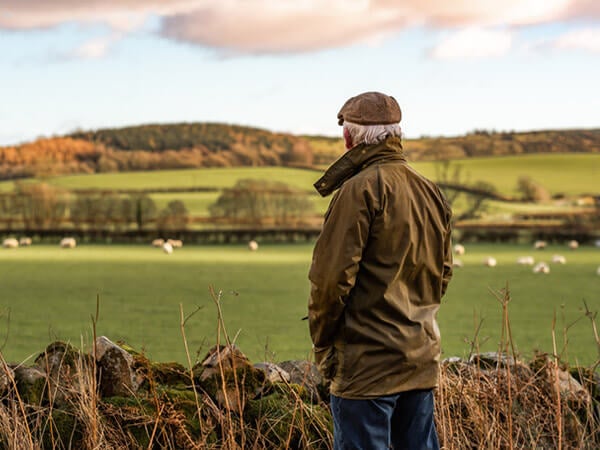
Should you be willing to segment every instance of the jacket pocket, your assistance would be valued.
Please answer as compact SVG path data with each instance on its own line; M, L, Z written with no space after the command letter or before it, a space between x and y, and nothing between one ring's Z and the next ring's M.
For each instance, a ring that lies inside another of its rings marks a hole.
M327 380L332 380L335 376L337 372L338 367L337 352L335 346L329 346L331 347L315 348L314 350L315 358L315 362L319 371L323 377Z

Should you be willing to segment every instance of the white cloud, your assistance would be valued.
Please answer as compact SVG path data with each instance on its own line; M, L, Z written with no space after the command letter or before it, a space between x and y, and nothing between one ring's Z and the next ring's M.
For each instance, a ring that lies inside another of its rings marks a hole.
M560 36L554 41L553 46L559 49L580 49L598 53L600 53L600 28L585 28L587 29L575 30L566 33Z
M314 1L284 2L275 6L272 0L249 0L244 2L227 1L194 11L165 18L161 32L166 36L179 40L218 48L251 53L275 53L308 51L347 45L359 42L370 42L401 29L403 25L403 19L398 11L390 10L383 14L377 10L372 11L369 3L363 1L345 5L340 2L332 2L329 8L317 8Z
M521 25L543 23L555 20L579 19L600 20L599 0L414 0L394 0L85 0L2 0L0 11L0 29L29 29L53 27L67 22L88 23L105 23L117 32L130 32L141 27L151 15L163 19L159 32L162 36L199 45L235 52L268 53L300 52L348 45L360 42L371 42L415 25L427 25L435 27L466 27L485 30ZM489 40L496 53L503 50L508 37L485 31L481 35ZM100 45L96 44L83 53L101 53ZM485 53L483 49L471 49L472 53Z
M446 60L467 59L475 59L501 56L507 53L510 49L512 45L512 32L505 30L488 30L477 27L472 27L464 29L453 34L445 39L431 51L431 56L436 59Z

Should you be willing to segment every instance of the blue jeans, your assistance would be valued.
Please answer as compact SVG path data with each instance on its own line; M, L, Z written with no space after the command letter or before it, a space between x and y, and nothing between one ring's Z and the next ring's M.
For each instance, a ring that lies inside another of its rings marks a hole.
M331 408L334 421L334 450L363 450L406 449L410 450L439 449L438 439L434 421L434 398L432 390L414 390L377 398L360 400L346 399L331 395Z

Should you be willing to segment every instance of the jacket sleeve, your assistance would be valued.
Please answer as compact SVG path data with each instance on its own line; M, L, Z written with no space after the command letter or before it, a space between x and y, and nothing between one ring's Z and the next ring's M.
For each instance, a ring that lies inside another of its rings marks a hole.
M309 277L311 284L311 290L308 308L310 332L317 360L320 353L332 346L341 321L347 299L355 284L361 258L368 239L370 224L376 207L373 186L367 187L366 183L351 180L343 185L333 198L326 214L321 234L316 242Z
M448 205L447 223L448 223L444 241L444 260L442 280L442 290L441 294L444 296L448 286L453 274L453 261L452 246L451 235L452 231L451 222L452 213L450 208Z

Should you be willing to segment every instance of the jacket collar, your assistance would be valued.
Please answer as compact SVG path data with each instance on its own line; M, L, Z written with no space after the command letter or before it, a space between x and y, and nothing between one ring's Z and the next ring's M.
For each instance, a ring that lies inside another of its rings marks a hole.
M404 156L400 137L388 137L383 142L372 145L360 144L350 149L331 165L320 179L315 182L314 186L321 196L326 197L343 185L343 183L368 166L377 162L391 160L397 160L406 161Z

